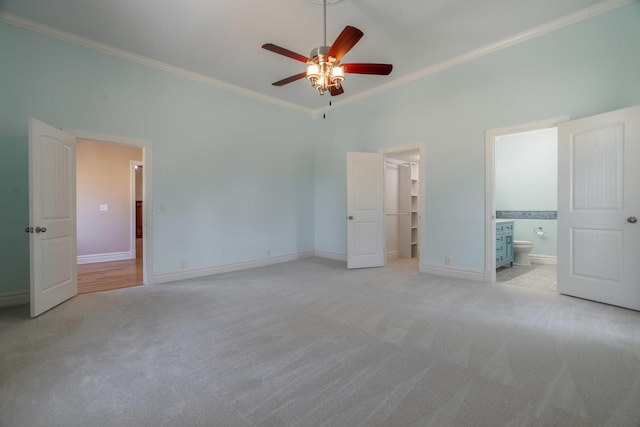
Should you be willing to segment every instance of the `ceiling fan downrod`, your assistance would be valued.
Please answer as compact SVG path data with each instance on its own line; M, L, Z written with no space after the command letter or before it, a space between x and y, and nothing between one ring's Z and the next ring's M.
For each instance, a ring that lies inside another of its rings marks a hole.
M321 96L328 90L336 93L341 90L341 85L344 80L344 68L338 65L339 61L334 57L328 54L331 49L327 44L327 0L323 0L323 46L314 49L311 53L306 72L306 76L312 87L316 88Z
M323 2L323 46L327 46L326 32L327 24L327 11L326 13L327 1L325 0Z

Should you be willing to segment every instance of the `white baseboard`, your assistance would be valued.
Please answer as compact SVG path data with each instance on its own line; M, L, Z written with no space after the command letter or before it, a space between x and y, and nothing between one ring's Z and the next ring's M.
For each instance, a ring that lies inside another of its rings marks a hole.
M20 293L15 293L4 295L0 295L0 307L6 307L18 305L27 304L30 302L30 296L29 292L22 292Z
M531 263L539 264L556 265L557 265L557 256L541 255L529 254L529 259Z
M386 253L387 258L398 258L400 254L400 252L398 251L391 251Z
M130 251L123 252L118 252L101 254L79 255L77 257L77 264L84 264L106 262L125 260L134 259L133 253Z
M314 252L310 251L293 254L277 256L254 260L205 268L163 273L155 273L153 283L156 284L197 278L202 277L243 270L292 261L314 256Z
M347 256L346 254L342 254L316 250L315 252L314 250L314 256L322 258L330 259L345 262L347 262Z
M485 282L485 275L484 271L478 270L469 270L456 268L445 266L440 266L425 264L423 264L421 272L433 274L442 276L455 278L468 280L473 281Z

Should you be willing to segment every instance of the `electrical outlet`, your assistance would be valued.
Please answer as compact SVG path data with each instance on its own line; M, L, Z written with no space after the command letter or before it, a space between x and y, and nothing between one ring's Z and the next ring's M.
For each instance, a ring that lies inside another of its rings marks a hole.
M100 204L99 206L99 210L104 212L109 211L109 207L108 204Z
M445 265L450 265L452 264L452 260L451 256L445 256L444 263L445 261Z
M156 208L156 213L159 214L166 214L167 210L166 206L162 205L158 205Z

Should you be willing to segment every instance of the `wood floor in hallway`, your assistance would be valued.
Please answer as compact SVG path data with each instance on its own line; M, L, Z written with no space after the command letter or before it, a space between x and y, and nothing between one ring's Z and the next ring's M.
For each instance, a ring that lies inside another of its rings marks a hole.
M78 290L78 294L82 294L110 290L142 285L143 281L143 277L142 238L136 239L136 259L108 262L85 264L77 265Z

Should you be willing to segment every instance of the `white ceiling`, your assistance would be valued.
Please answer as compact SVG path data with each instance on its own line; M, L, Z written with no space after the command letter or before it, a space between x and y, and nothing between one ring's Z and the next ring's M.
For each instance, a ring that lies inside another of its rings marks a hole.
M148 58L163 62L220 81L309 109L317 109L329 102L329 96L320 97L303 79L282 87L273 87L272 82L304 71L304 64L262 49L260 45L270 42L307 56L313 48L322 44L322 7L311 0L179 0L0 0L0 11L17 16ZM342 101L382 84L388 84L446 60L496 43L550 22L586 10L601 10L625 4L623 0L344 0L328 7L327 37L329 45L346 25L355 26L364 32L364 38L344 57L343 62L376 62L393 64L394 70L389 76L347 75L344 85L346 92L333 100Z

